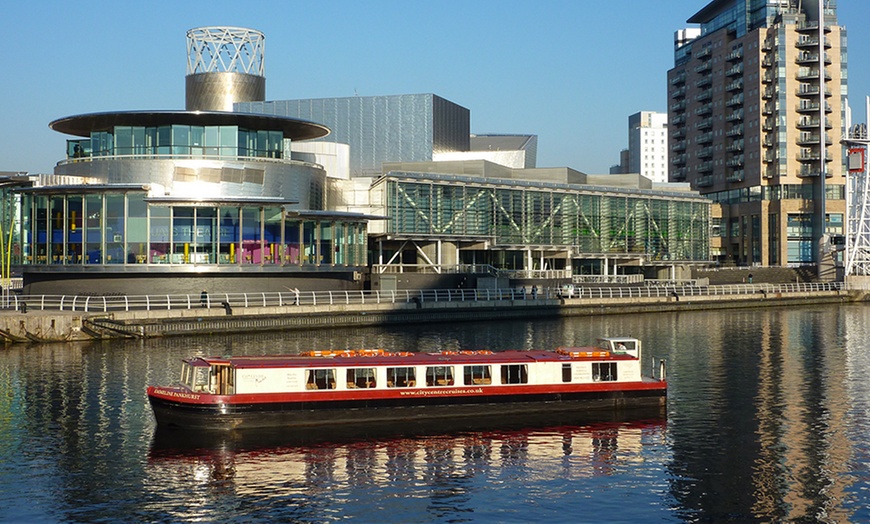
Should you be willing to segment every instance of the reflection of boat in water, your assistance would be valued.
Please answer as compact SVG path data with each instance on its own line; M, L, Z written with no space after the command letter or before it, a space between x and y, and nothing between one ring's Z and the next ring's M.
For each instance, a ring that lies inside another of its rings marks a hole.
M239 431L187 431L176 428L155 428L151 449L152 456L172 455L223 450L247 451L268 448L354 444L361 441L424 438L434 436L447 437L466 433L528 431L542 428L563 427L590 427L598 425L663 425L666 418L665 410L657 406L616 411L563 413L542 412L511 418L506 418L496 413L474 417L465 417L446 420L430 419L411 420L401 424L390 422L372 422L324 427L317 426L298 428L291 431L281 428L264 428Z
M632 418L625 413L615 414L602 421L583 423L584 417L531 417L528 421L497 424L482 430L473 430L466 424L422 425L407 432L380 426L367 431L334 432L332 427L329 431L285 432L276 431L210 432L192 436L184 431L157 429L149 455L149 473L165 484L189 487L192 480L206 486L216 482L231 483L233 494L268 496L260 490L273 490L274 486L319 487L336 484L357 485L376 484L393 485L397 479L431 481L427 476L462 470L469 474L488 468L515 468L519 470L538 470L541 474L560 478L610 475L618 464L644 461L645 445L659 450L665 437L666 420L663 415L645 412L649 418Z
M658 378L643 376L641 362L641 341L631 338L603 338L596 347L562 348L556 351L470 351L427 353L390 353L380 350L310 352L293 356L250 356L219 358L194 358L183 361L181 384L172 387L150 386L147 393L159 427L221 430L323 426L344 426L363 423L405 424L409 421L452 419L496 415L503 418L525 416L545 412L614 411L665 406L666 387L662 362Z

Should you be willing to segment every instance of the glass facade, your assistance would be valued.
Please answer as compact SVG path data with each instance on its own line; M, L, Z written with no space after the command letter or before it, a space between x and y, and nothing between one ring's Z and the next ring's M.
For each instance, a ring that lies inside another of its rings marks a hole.
M235 111L304 119L323 124L331 129L332 133L318 140L350 145L349 169L351 177L381 175L382 163L400 160L406 162L432 161L434 152L453 151L468 151L470 147L470 110L432 94L411 94L405 95L271 101L265 102L245 102L235 104Z
M283 155L283 133L279 131L249 130L235 126L211 126L168 125L154 127L132 126L116 126L110 131L96 131L91 134L90 140L69 140L67 144L67 158L114 156L128 156L145 157L164 156L197 158L214 157L255 157L280 159Z
M86 194L41 194L26 192L22 194L22 263L40 265L105 265L174 264L316 266L364 266L366 262L366 225L364 221L331 217L307 217L285 211L281 206L252 204L219 205L149 202L143 191L106 191Z
M627 192L595 192L578 190L576 186L546 185L504 181L485 183L475 178L427 179L407 173L392 173L380 183L385 194L386 214L393 219L386 222L387 233L405 236L433 237L458 240L489 238L493 249L517 249L531 245L569 249L583 254L644 254L655 260L705 261L709 259L710 203L702 198L675 198L674 194L656 196Z

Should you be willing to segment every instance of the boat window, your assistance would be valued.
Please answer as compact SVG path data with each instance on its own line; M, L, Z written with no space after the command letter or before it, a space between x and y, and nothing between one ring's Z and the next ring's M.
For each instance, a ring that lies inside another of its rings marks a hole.
M446 386L454 384L453 367L451 366L430 366L426 368L426 382L427 386Z
M192 368L189 363L183 361L182 366L181 383L191 389L192 389L193 385L192 376Z
M594 381L617 381L617 371L616 362L607 362L605 363L592 363L592 373Z
M492 383L491 374L491 366L487 365L471 365L469 366L464 366L463 375L465 385L483 385Z
M194 370L194 376L193 391L206 391L209 389L210 371L210 367L195 367Z
M562 363L562 382L571 382L572 373L571 372L571 363Z
M414 367L387 367L387 387L414 387L416 384Z
M528 370L527 365L523 364L519 365L501 365L501 384L523 384L528 383Z
M307 373L306 389L313 390L335 389L336 385L334 369L310 369Z
M375 368L352 368L347 370L346 376L347 388L372 388L376 387L376 383Z

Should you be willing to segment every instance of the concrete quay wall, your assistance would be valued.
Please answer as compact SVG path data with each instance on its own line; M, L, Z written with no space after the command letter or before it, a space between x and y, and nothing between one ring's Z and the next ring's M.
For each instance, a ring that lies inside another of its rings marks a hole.
M31 310L27 313L8 311L0 312L0 338L7 343L29 343L124 338L142 338L221 333L241 333L266 330L309 329L360 326L387 325L399 323L477 321L505 319L553 318L563 316L573 316L698 310L703 309L750 308L867 301L867 293L852 291L815 291L761 294L715 295L619 298L508 300L362 304L234 308L231 312L222 307L100 313L44 311Z

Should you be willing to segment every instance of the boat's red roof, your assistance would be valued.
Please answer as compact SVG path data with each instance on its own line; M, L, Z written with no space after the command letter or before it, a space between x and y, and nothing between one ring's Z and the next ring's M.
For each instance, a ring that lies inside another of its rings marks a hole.
M574 355L543 350L523 351L514 350L498 352L460 351L437 353L387 353L368 356L357 354L323 356L295 355L212 357L204 357L188 360L192 365L230 364L236 368L320 367L361 367L375 365L428 365L507 363L519 363L531 361L632 360L634 356L623 354L608 354L599 349L591 348L569 348Z

